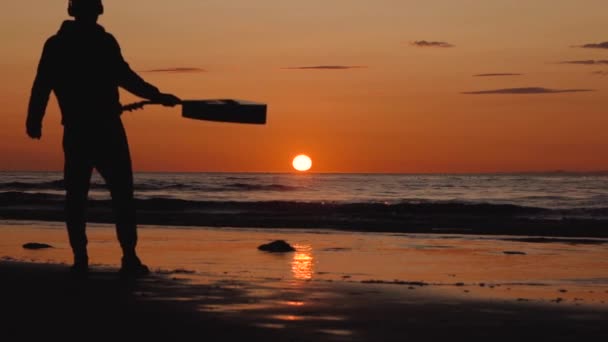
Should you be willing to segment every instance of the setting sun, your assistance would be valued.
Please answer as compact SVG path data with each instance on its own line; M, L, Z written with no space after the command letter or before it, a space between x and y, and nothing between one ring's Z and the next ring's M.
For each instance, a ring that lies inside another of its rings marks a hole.
M295 170L303 172L306 171L310 170L312 166L312 162L311 158L306 155L298 155L298 156L294 158L293 163L292 163Z

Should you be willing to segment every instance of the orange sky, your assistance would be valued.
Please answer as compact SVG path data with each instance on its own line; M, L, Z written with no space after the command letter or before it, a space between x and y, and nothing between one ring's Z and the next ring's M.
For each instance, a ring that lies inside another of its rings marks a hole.
M608 64L559 64L564 61L608 61L608 49L576 47L608 41L605 19L608 8L606 0L544 0L526 1L448 0L422 1L394 0L310 0L303 2L268 0L177 0L105 0L106 13L99 22L120 41L126 59L146 80L185 99L240 98L268 103L268 125L261 127L192 121L180 118L179 109L152 108L124 115L136 171L250 171L273 172L292 171L291 159L300 152L312 156L315 172L493 172L557 170L608 170L608 126L608 74ZM44 41L57 30L65 15L66 1L19 0L0 4L1 81L0 170L61 170L63 162L58 108L54 99L49 106L41 142L29 141L24 134L24 122L30 88ZM557 90L590 89L595 91L542 94L493 94L471 95L464 92L533 87ZM185 73L142 71L177 67L202 68L207 72ZM455 47L421 47L410 44L420 40L446 42ZM365 66L342 70L285 68L321 66ZM472 77L484 73L517 73L521 76ZM125 93L121 99L126 103L137 99Z

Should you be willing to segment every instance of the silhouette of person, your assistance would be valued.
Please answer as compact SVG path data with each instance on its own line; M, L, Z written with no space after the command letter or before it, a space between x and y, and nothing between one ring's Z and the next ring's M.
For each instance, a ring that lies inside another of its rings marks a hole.
M126 134L120 117L122 109L119 99L119 86L136 95L169 106L174 106L181 101L176 96L162 93L155 87L147 83L134 72L124 60L118 42L97 23L98 17L103 14L102 0L70 0L67 13L76 19L65 21L57 34L48 39L44 48L32 90L26 125L27 135L33 139L42 139L42 123L51 91L55 93L60 107L64 129L63 135L66 225L74 257L74 263L70 269L77 273L87 273L88 267L86 224L86 206L93 168L104 178L111 195L118 239L122 248L121 273L138 275L148 273L148 268L141 262L136 253L137 237L136 214L134 199L132 164Z

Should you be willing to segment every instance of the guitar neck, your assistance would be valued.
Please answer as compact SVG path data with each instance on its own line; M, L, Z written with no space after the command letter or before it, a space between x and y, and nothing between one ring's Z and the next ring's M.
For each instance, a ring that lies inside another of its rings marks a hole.
M147 105L158 104L152 101L146 100L147 101L142 101L129 104L122 106L122 112L129 111L139 110L144 108Z

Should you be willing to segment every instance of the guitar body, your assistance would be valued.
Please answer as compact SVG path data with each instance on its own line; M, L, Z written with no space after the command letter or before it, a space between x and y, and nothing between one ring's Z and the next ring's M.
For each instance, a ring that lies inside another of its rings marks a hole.
M182 116L190 119L211 121L220 122L250 124L258 124L262 125L266 124L267 118L267 105L248 101L236 100L188 100L182 102Z

